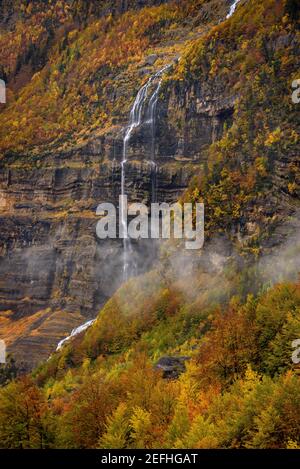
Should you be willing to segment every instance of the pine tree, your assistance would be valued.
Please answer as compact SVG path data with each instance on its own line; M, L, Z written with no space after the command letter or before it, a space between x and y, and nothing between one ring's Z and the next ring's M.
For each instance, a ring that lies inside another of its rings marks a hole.
M141 449L150 447L151 435L151 417L150 413L139 407L136 407L134 410L132 415L130 419L130 425L131 433L130 435L133 442L133 447L136 448L141 448Z
M130 426L128 412L127 407L125 403L121 403L109 418L108 418L106 426L106 431L101 437L99 441L99 448L110 449L121 449L127 447L128 439L130 431Z

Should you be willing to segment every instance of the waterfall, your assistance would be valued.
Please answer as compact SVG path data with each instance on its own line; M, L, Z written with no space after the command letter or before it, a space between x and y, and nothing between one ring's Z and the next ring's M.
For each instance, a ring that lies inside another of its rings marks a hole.
M240 0L234 0L233 4L231 5L230 10L226 17L226 19L230 18L233 14L234 13L238 3L239 3Z
M158 100L162 79L162 74L172 65L168 64L151 76L138 92L130 112L129 121L124 133L123 144L123 152L121 166L121 190L122 200L120 208L122 233L123 233L123 279L127 280L130 275L130 256L132 253L132 247L127 232L126 201L123 199L126 194L125 188L126 168L128 148L133 130L143 125L150 125L151 131L151 158L150 162L152 166L152 202L156 197L156 178L157 166L155 162L155 119L156 107ZM158 80L159 79L152 94L148 100L149 89Z
M155 161L155 123L156 109L159 96L159 92L161 87L162 79L160 78L159 82L149 100L146 118L146 124L150 126L151 134L151 162L152 170L151 168L152 173L151 178L152 183L151 200L153 203L156 202L157 175L157 165ZM161 72L162 73L165 69L170 66L166 66Z

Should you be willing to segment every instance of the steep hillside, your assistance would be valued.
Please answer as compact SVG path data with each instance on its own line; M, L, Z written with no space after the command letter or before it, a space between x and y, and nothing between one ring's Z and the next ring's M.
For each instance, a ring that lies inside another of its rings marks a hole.
M201 174L189 193L192 198L204 198L206 205L206 227L209 234L219 231L231 231L240 245L256 254L283 242L293 231L297 235L299 212L299 124L299 106L292 101L292 82L298 77L299 63L299 15L288 14L295 2L280 2L266 1L258 6L255 2L248 2L236 11L230 22L223 22L202 39L196 41L187 51L178 68L177 74L184 87L191 85L195 95L195 104L201 112L219 105L211 94L218 88L218 94L227 104L227 111L232 110L232 126L225 132L220 140L210 147L206 175ZM295 227L288 223L289 217L294 218Z
M7 29L2 32L0 45L3 73L8 80L9 96L8 105L2 111L2 118L5 123L1 128L1 153L7 158L17 153L19 159L21 151L27 153L37 146L36 152L42 157L40 145L46 151L55 150L62 145L69 146L84 141L94 129L102 135L113 123L126 121L132 99L144 77L151 73L153 63L147 63L146 55L157 54L156 69L162 64L167 63L179 54L184 42L202 32L209 22L225 17L226 2L185 1L181 2L172 1L168 2L127 2L129 12L119 15L112 15L113 8L108 5L116 2L106 2L108 6L96 11L98 2L87 3L92 12L94 3L96 14L82 13L86 2L75 2L75 8L68 2L38 2L34 5L29 2L22 2L24 13ZM144 8L137 12L129 9L131 4L150 5L159 3L163 5ZM80 17L80 26L73 18ZM22 114L22 119L15 118Z

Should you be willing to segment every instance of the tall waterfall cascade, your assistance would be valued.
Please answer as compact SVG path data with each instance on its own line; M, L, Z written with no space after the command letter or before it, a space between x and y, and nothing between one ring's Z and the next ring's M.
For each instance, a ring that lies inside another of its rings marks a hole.
M151 144L150 159L146 159L151 165L151 201L156 203L157 195L157 165L155 161L155 137L156 111L162 80L162 74L172 66L168 64L151 76L147 81L140 89L137 94L130 112L129 121L125 129L123 140L123 148L121 166L121 191L122 199L120 210L121 227L123 235L123 280L127 280L131 276L136 274L136 267L133 260L132 251L132 245L127 233L127 228L126 203L124 197L126 194L126 164L128 160L128 149L130 145L130 140L134 131L143 126L150 126ZM227 20L233 15L240 0L234 0L226 17ZM149 96L149 90L152 90L152 94Z
M169 69L171 64L165 66L149 78L146 83L142 86L138 92L130 112L128 125L126 126L123 141L123 149L121 167L121 188L122 202L120 208L120 213L121 225L123 236L123 279L126 280L132 275L136 274L136 267L132 261L132 245L127 233L127 228L126 205L124 198L126 194L126 164L128 160L128 150L132 133L142 126L149 126L151 137L151 146L150 159L147 159L151 166L151 179L152 183L151 198L152 202L156 200L156 182L157 166L155 162L155 131L156 111L162 80L162 76L165 71ZM151 89L152 93L148 96Z

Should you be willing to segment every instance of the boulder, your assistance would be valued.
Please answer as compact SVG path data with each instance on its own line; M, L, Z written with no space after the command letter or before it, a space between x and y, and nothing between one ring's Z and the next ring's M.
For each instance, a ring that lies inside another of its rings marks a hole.
M150 65L150 66L154 65L154 64L157 60L158 59L158 55L156 54L152 54L148 56L147 56L145 60L145 65Z
M157 362L153 367L158 370L162 370L163 374L163 378L168 379L177 379L180 374L186 371L185 361L190 359L190 357L184 356L179 357L163 356Z

